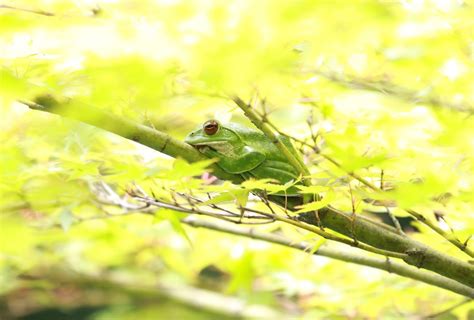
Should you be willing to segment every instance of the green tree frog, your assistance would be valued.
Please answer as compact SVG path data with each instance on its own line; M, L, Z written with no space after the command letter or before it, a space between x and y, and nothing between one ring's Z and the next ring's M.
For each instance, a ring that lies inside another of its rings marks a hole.
M224 125L215 120L208 120L201 127L187 135L184 141L195 147L202 153L208 157L218 159L217 165L227 172L234 174L239 174L245 179L255 178L256 179L262 179L266 178L273 179L283 184L291 180L296 180L299 175L297 170L289 163L285 157L271 140L261 132L249 128L235 123L228 123ZM290 151L295 155L299 155L287 137L281 136L280 139Z

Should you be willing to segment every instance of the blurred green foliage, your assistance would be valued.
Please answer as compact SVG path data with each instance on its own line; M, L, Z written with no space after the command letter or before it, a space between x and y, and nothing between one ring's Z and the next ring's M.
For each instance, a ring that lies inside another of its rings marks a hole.
M179 304L138 299L135 292L104 289L99 282L88 287L53 280L29 282L20 275L59 268L89 275L104 275L127 279L136 285L155 283L201 286L200 272L213 265L224 275L212 289L304 318L387 318L423 317L449 307L462 299L452 293L376 270L311 255L265 243L180 225L181 213L161 209L154 217L136 214L108 219L89 188L95 181L104 181L124 190L132 181L147 188L172 187L182 191L201 187L200 181L191 177L204 171L204 164L189 165L90 126L27 109L16 100L32 100L42 94L85 103L169 133L179 138L211 116L246 121L226 96L234 93L248 99L256 95L266 99L272 121L284 132L303 139L311 134L305 121L312 113L314 129L324 136L323 151L340 162L345 171L319 159L311 159L313 177L331 183L332 205L350 211L352 205L347 182L347 170L377 181L383 169L386 183L397 187L389 195L400 204L432 216L433 209L440 211L461 240L474 233L474 62L474 2L460 0L256 1L104 0L100 1L6 0L0 7L0 300L0 312L19 317L45 308L70 310L107 305L91 315L89 319L125 319L132 318L181 317L196 319L214 317L204 312L188 312ZM415 222L422 231L411 236L453 256L463 256L441 238ZM258 228L268 232L278 230L296 241L308 240L306 235L275 223ZM472 302L450 311L452 316L463 320L472 313ZM367 194L356 188L354 194L358 212L368 206L361 201ZM375 90L359 90L357 84L372 84ZM339 76L353 85L331 79L328 74ZM443 192L450 195L445 201L435 201ZM396 215L407 215L398 209ZM93 219L79 223L78 219Z

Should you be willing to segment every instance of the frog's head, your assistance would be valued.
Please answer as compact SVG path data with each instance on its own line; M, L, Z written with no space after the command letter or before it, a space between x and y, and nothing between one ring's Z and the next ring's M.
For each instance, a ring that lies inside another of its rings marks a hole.
M235 131L223 125L215 120L207 120L202 126L202 127L188 134L185 139L185 142L195 147L200 151L203 152L210 148L220 153L225 154L234 151L241 143L241 139Z

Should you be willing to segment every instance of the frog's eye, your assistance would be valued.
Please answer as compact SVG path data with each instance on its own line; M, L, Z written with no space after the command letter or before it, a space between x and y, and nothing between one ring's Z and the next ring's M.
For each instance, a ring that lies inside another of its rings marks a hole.
M203 128L204 132L208 135L214 135L219 129L219 124L217 121L213 120L208 120L210 121L205 122L203 126Z

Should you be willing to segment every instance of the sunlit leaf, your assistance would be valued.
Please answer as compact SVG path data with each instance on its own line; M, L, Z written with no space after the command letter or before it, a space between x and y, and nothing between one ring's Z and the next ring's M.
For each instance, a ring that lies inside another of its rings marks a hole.
M191 239L181 223L181 219L186 218L186 214L166 209L161 209L155 213L155 218L159 220L164 219L170 222L174 230L184 238L185 238L191 247L193 247L193 244Z
M294 213L298 214L313 211L320 209L326 206L331 203L334 199L335 195L333 192L329 192L320 200L307 203L296 207L299 210Z
M320 186L316 185L317 186L312 186L296 185L296 187L301 191L298 193L309 194L316 194L322 192L324 192L328 190L328 187L324 186Z
M26 82L16 76L9 70L0 66L0 97L9 99L20 98L25 93L27 86Z
M178 179L200 175L206 170L208 166L217 161L218 160L212 159L204 160L197 162L191 164L182 159L178 158L174 161L172 170L164 170L158 174L154 176L158 178L171 179Z
M250 190L256 189L265 190L270 194L286 190L291 184L287 186L288 185L281 185L273 183L276 181L269 179L251 180L253 179L247 180L242 183L241 185L246 188Z

